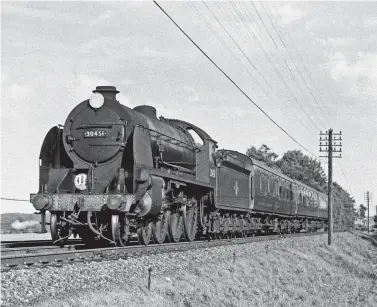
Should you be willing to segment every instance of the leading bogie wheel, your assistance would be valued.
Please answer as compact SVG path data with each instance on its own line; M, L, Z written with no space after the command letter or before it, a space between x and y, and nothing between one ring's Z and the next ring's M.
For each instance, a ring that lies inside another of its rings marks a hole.
M53 241L55 245L59 245L60 247L64 247L65 244L68 239L69 231L67 223L62 220L61 217L61 213L51 213L50 220L50 226L51 236Z
M115 242L117 246L126 246L128 243L130 236L128 221L127 217L123 214L117 215L119 214L115 214L111 216L111 228L112 238L114 242Z

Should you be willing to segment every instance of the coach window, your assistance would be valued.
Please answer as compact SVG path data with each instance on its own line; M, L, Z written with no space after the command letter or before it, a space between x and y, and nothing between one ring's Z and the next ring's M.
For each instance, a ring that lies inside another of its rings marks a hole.
M312 193L310 190L309 195L309 206L312 207L313 207L313 200Z
M261 180L259 180L260 184L260 191L262 191L262 175L264 174L260 173L259 179Z
M274 196L274 178L272 175L270 178L270 195L273 196Z
M317 193L314 193L314 207L317 208L319 207L319 198L317 197L319 197Z
M279 183L279 198L282 198L283 192L283 186L282 188L281 183Z
M311 208L312 205L312 202L311 193L312 192L308 191L308 204Z
M274 181L273 176L271 176L269 177L270 191L270 196L273 196L273 191Z
M265 195L269 194L268 193L268 177L266 174L264 177L264 183Z
M307 206L311 207L311 193L309 190L307 193Z
M265 195L269 194L268 193L268 177L266 174L264 177L264 183Z
M271 192L272 196L275 196L276 189L275 186L275 179L273 176L271 179L271 186L272 194Z
M308 204L308 192L309 191L305 190L304 195L304 205L307 206Z
M274 192L273 194L273 184L274 186L273 176L270 176L269 179L270 192L270 196L273 196Z
M292 183L289 184L290 190L290 200L293 201L293 196Z
M278 178L276 178L275 183L275 194L278 199L279 197L279 183Z
M288 182L286 182L286 185L285 183L287 194L286 199L289 200L289 193Z
M307 191L303 190L303 204L305 207L306 203L306 192Z

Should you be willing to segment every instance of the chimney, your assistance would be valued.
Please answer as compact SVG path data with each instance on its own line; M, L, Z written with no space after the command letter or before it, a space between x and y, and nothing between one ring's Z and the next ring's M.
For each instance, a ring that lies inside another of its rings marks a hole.
M97 86L93 93L101 93L104 97L106 99L116 100L116 94L119 93L115 86Z

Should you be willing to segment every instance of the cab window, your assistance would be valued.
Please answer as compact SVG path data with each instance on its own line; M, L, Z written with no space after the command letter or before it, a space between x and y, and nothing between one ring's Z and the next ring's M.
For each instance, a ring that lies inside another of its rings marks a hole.
M190 135L192 138L192 139L197 147L202 147L204 143L203 139L200 137L196 131L190 128L188 129L187 130L187 131Z

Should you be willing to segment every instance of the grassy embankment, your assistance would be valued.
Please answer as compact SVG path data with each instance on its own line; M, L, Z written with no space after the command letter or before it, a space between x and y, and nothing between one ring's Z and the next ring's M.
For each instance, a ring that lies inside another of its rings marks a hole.
M228 262L218 263L209 263L178 274L173 271L170 275L152 276L152 288L150 292L146 288L147 281L145 276L141 279L136 279L133 283L118 285L114 284L105 289L79 291L63 298L40 302L37 306L113 306L301 306L377 306L377 239L363 234L356 235L348 233L337 234L332 246L328 248L326 235L322 236L318 244L302 244L298 247L290 246L252 255L248 257L237 258L234 265L231 255Z

